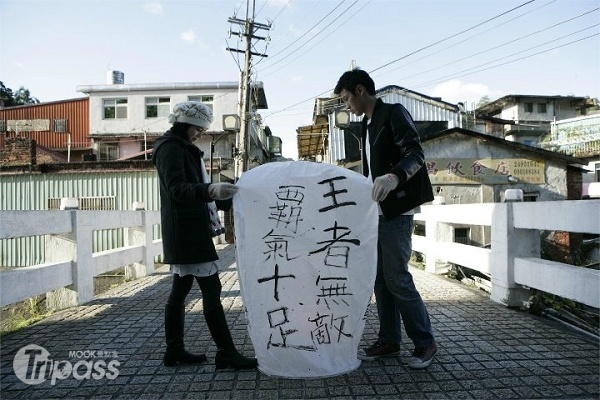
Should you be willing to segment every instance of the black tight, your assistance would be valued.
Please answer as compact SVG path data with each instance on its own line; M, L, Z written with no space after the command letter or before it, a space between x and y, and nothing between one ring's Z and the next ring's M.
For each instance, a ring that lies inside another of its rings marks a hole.
M204 314L217 310L222 309L220 296L222 287L218 274L214 274L207 277L199 277L191 275L180 276L177 274L173 274L172 288L168 300L168 305L179 306L183 306L186 298L192 287L194 279L195 278L198 283L202 293L203 309Z

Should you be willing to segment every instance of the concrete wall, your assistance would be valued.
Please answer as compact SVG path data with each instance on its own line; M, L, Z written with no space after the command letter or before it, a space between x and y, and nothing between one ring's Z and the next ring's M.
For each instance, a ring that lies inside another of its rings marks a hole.
M544 160L545 165L544 184L521 182L512 183L507 180L505 184L488 185L484 184L433 184L434 194L443 197L446 205L457 204L498 203L504 201L504 192L508 189L521 189L526 194L534 195L537 201L547 201L564 200L568 198L567 175L567 169L565 164L550 160ZM457 133L437 139L428 140L423 143L426 160L431 161L439 158L508 159L514 158L533 159L539 160L539 155L522 151L517 151L513 148L495 145L490 142L482 143L480 139ZM468 228L470 235L470 243L477 246L489 246L491 242L491 231L489 227L476 225L453 224L440 228L440 234L447 238L453 238L457 229Z
M567 169L565 164L561 162L545 159L545 184L532 184L524 182L511 183L507 181L506 184L489 186L485 185L454 185L450 184L440 185L446 198L446 204L458 204L488 202L499 202L503 200L502 193L507 189L521 189L526 193L538 193L538 201L561 200L567 199ZM513 148L502 146L496 146L490 143L483 143L478 139L460 134L453 134L437 139L429 140L423 143L426 160L432 160L439 158L453 158L498 159L521 158L539 160L539 156L523 151L518 151Z
M577 111L571 104L571 100L567 99L548 99L545 97L540 97L538 98L526 98L514 104L506 106L499 115L494 115L497 117L508 120L535 121L552 121L556 118L557 120L562 119L572 118L577 116ZM533 112L525 112L525 103L533 103ZM539 112L538 105L540 103L546 104L546 112L544 113Z

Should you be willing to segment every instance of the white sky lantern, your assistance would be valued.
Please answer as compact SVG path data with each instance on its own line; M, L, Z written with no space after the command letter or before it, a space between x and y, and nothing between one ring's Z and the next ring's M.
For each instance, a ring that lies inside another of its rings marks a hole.
M238 182L239 190L234 199L234 210L237 258L242 294L247 312L250 336L253 343L261 372L271 375L292 378L328 377L346 373L358 368L357 350L364 328L364 316L371 297L376 271L376 253L378 213L376 204L370 197L372 183L360 174L337 166L300 161L265 164L243 173Z

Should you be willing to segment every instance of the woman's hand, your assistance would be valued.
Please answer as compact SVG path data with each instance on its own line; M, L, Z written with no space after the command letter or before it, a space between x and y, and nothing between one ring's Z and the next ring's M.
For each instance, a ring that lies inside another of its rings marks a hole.
M231 199L238 190L238 187L233 184L229 183L215 183L209 185L208 192L209 196L213 199L218 200L224 200Z

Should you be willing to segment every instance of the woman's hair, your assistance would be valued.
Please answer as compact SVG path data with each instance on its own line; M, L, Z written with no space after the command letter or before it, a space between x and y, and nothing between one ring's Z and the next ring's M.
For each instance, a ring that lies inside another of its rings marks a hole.
M346 72L340 77L334 90L334 94L339 95L344 89L354 93L358 85L362 85L366 90L369 95L375 95L375 85L373 80L368 73L364 71L359 68L354 69Z

